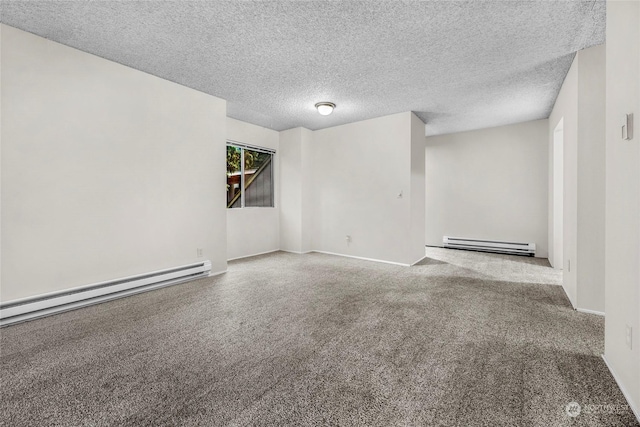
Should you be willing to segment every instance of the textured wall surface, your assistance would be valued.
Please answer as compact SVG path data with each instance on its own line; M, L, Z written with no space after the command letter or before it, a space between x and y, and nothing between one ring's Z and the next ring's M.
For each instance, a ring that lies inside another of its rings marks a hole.
M73 2L27 1L3 2L2 21L7 24L227 100L229 117L281 131L300 126L313 130L413 110L426 124L427 135L440 134L547 118L576 50L604 42L605 2L600 0L575 2L503 1L461 2ZM319 116L313 106L318 101L334 101L338 106L333 116Z

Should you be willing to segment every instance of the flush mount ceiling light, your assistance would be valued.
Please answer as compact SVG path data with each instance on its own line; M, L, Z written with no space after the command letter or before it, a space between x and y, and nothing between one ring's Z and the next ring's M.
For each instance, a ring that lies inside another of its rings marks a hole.
M328 102L320 102L316 104L315 105L315 106L318 111L321 115L326 115L324 116L331 114L333 110L336 106L334 103Z

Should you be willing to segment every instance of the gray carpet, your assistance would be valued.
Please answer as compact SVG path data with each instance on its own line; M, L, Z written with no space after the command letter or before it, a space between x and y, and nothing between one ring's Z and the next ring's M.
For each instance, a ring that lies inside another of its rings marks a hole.
M1 329L1 391L0 426L196 425L209 426L281 425L474 426L639 426L600 356L603 351L603 318L573 311L558 284L559 276L544 260L428 248L429 258L410 268L317 254L301 255L278 253L231 262L228 273ZM582 413L573 419L566 414L565 406L574 400L582 406Z

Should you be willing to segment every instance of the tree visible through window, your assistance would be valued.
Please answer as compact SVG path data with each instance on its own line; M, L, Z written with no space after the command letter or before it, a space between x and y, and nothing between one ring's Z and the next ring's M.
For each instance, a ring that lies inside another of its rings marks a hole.
M233 144L227 144L227 208L256 207L274 207L273 171L273 152L269 150Z

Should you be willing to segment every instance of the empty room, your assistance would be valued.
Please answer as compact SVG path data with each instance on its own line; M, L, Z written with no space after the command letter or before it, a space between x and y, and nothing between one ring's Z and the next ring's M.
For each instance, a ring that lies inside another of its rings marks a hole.
M640 1L577 0L573 1L20 1L0 0L0 426L640 426Z

